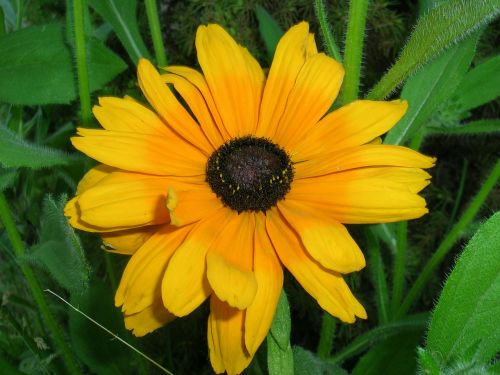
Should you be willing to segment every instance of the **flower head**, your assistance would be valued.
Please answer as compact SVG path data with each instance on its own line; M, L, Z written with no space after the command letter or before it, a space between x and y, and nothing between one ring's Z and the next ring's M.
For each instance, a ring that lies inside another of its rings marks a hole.
M365 267L363 254L343 224L392 222L420 217L427 212L426 203L418 194L428 183L429 175L422 169L432 167L434 160L404 147L381 145L379 137L397 123L408 107L405 101L378 102L359 100L327 114L339 91L344 73L341 64L317 50L306 22L291 28L280 40L267 79L256 60L218 25L199 26L196 38L198 59L203 73L187 67L169 66L162 75L146 60L140 60L138 68L139 84L152 109L129 98L100 98L93 112L104 130L80 129L72 142L75 147L102 164L90 170L79 184L77 194L66 206L66 214L74 228L100 233L109 249L131 255L116 294L115 303L122 308L127 327L138 337L158 328L177 316L185 316L210 297L208 343L212 366L216 372L240 373L247 366L270 328L283 282L284 265L321 307L344 322L352 323L357 318L366 318L365 310L352 294L342 276Z

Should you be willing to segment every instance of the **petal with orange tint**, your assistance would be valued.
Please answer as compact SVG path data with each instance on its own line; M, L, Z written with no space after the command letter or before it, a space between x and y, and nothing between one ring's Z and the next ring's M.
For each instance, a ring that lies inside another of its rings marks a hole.
M344 73L343 66L333 59L321 53L319 53L308 59L304 64L298 75L292 90L289 95L285 109L278 126L274 140L283 147L289 150L293 148L308 132L324 115L334 102L340 89Z
M285 222L276 209L272 209L266 213L266 225L267 231L275 249L281 261L285 266L308 293L317 300L318 304L325 310L345 322L350 323L355 322L355 317L366 318L366 313L363 307L352 294L347 285L340 274L326 269L308 255L298 236Z
M181 244L192 228L188 226L181 228L165 225L152 236L131 258L126 267L115 296L115 302L117 306L122 306L122 311L128 315L136 313L141 311L152 304L161 297L161 284L167 264L172 255Z
M298 160L311 160L317 155L361 145L370 142L375 138L385 133L393 127L401 118L406 112L408 105L407 101L396 100L388 102L382 101L357 100L328 114L315 126L311 128L301 142L294 146L293 153Z
M253 356L246 351L244 343L244 329L245 311L234 308L224 302L219 300L216 296L212 296L210 300L210 313L208 321L208 340L211 362L214 369L218 374L226 371L228 375L233 375L240 374L250 363Z
M159 226L148 226L113 232L102 233L101 236L105 248L108 252L131 255L135 253L151 236L155 232L159 229Z
M182 66L169 66L164 69L169 72L184 78L192 84L199 90L203 97L216 124L224 139L227 140L231 138L231 137L225 128L220 115L217 108L214 100L204 76L196 70L188 67Z
M253 267L257 283L257 292L251 305L247 308L245 318L245 344L249 353L254 354L268 333L275 314L276 308L283 284L283 271L272 244L267 234L265 227L265 217L262 213L256 214L255 245Z
M212 291L208 282L206 274L206 254L214 239L227 220L227 211L224 207L210 217L196 223L190 233L173 255L169 263L164 276L162 284L162 297L165 307L170 311L177 316L185 316L191 312L196 308L208 297Z
M286 200L278 204L279 210L289 224L301 238L302 242L310 256L326 268L341 273L348 273L361 270L366 265L364 257L360 249L343 225L320 213L313 210L305 204L290 200Z
M140 59L138 66L138 77L139 85L144 95L160 116L171 128L189 142L198 148L207 155L211 154L212 148L200 127L177 99L165 83L163 83L160 74L147 59Z
M223 207L222 203L213 192L207 184L197 185L193 184L186 188L183 187L177 188L169 186L166 205L169 211L172 225L180 226L198 221L204 218L209 217L216 211Z
M253 240L255 229L255 223L254 214L244 212L240 214L228 210L229 219L225 226L221 227L225 229L220 232L216 239L213 243L207 255L207 276L210 284L213 290L219 299L226 302L231 306L241 309L248 307L252 302L255 296L257 289L257 284L253 269L254 245Z
M189 176L204 175L207 157L194 147L179 137L175 138L161 137L151 135L128 133L105 130L87 129L79 128L78 133L83 137L72 137L71 141L74 147L96 160L108 165L125 170L156 175Z
M417 218L428 212L425 200L416 193L428 184L429 175L421 169L415 168L385 167L372 167L351 170L314 178L296 179L286 199L301 201L342 223L351 224L390 222Z
M205 100L198 88L186 79L176 74L163 74L161 77L164 82L168 84L173 84L174 88L182 97L198 121L205 135L208 139L214 149L217 149L224 141L220 132L212 116Z
M408 148L400 146L384 145L373 145L369 144L318 155L310 160L295 165L295 178L301 178L319 176L327 174L335 173L351 169L366 167L390 166L399 167L426 168L434 167L435 158L428 157L418 152Z
M168 211L166 207L166 197L170 180L164 177L141 175L130 173L115 172L99 183L78 196L78 203L81 213L81 220L92 225L103 227L134 227L166 223L169 219Z
M130 330L137 337L141 337L161 327L175 319L175 316L165 309L160 298L158 298L154 303L143 310L137 313L124 316L125 327Z
M74 228L90 232L108 232L129 229L128 227L101 227L89 224L81 220L81 211L78 202L80 196L76 196L68 201L64 208L64 214L68 220L69 224Z
M103 128L107 130L145 134L160 136L165 135L171 135L172 131L155 113L138 102L128 99L124 99L113 97L99 97L99 106L93 106L93 113Z
M258 63L245 49L238 45L230 35L221 27L215 24L211 24L207 26L203 25L198 28L196 38L196 45L198 60L202 69L225 128L232 138L254 133L257 126L259 111L264 80L264 74Z
M284 112L288 97L293 87L299 73L307 58L307 51L312 49L309 35L309 27L306 22L302 22L290 28L283 36L278 43L265 85L260 112L259 121L256 135L262 137L273 137L276 131L276 127L280 120Z

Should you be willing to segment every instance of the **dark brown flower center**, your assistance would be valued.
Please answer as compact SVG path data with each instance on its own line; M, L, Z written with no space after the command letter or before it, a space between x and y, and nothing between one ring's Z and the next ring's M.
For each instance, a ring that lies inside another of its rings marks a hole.
M281 148L267 139L248 136L229 140L213 153L208 160L206 168L206 180L213 191L225 205L238 212L249 211L260 211L264 212L276 205L278 201L284 198L289 191L294 174L292 163L287 153Z

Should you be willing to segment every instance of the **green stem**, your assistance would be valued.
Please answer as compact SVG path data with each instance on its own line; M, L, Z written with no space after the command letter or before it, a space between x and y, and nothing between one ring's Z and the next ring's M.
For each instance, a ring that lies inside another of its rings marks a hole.
M49 330L52 334L55 343L61 352L63 358L70 374L82 374L65 340L62 332L58 324L55 320L44 297L42 290L30 266L24 263L20 263L19 266L25 277L34 299L43 318ZM11 212L4 194L0 192L0 220L3 224L10 240L16 256L21 257L24 253L24 247L19 233L15 225Z
M113 292L116 292L118 286L116 274L113 264L111 260L111 254L104 250L103 252L104 254L105 261L107 274L108 274Z
M78 82L78 86L80 102L82 123L84 127L88 127L90 125L92 116L91 111L91 107L87 59L84 25L84 17L86 9L86 0L73 0L73 16L74 26L75 48L75 53L77 68Z
M345 75L342 92L342 102L344 105L358 98L362 55L367 12L368 4L368 0L350 0L349 10L344 57Z
M337 61L342 62L342 57L340 53L327 18L327 15L324 2L323 0L315 0L314 5L315 13L319 23L326 50L328 55L336 59Z
M388 322L388 296L386 276L380 250L380 243L372 228L366 228L365 233L367 241L367 245L369 261L368 262L373 284L375 289L378 319L379 324L384 324Z
M393 285L391 306L392 316L396 314L401 302L405 281L405 265L407 245L407 221L397 223L396 231L397 239L397 246L394 260L393 279Z
M322 325L321 329L320 338L317 349L317 354L319 358L324 359L329 358L333 343L336 327L336 323L335 318L328 313L324 311L322 318Z
M15 29L18 30L21 28L22 22L23 13L24 7L24 2L21 0L17 0L16 3L16 24Z
M468 207L460 219L441 243L431 258L427 263L405 298L398 312L397 316L402 316L406 314L410 308L420 295L428 280L431 275L441 263L454 244L458 239L464 230L470 223L477 213L500 177L500 161L497 162L479 191L473 199Z
M455 221L456 216L461 202L466 180L467 173L468 167L468 161L466 158L463 162L463 163L459 185L459 186L456 197L454 201L454 206L451 214L450 217L447 229L448 233L451 228L451 227Z
M411 316L398 321L379 326L359 336L329 359L328 358L328 363L339 364L357 355L370 347L383 340L400 333L408 331L423 330L427 326L428 316L429 318L428 312Z
M159 18L157 10L157 5L156 0L145 0L146 11L151 35L156 58L158 65L163 66L167 66L167 59L165 49L163 44Z

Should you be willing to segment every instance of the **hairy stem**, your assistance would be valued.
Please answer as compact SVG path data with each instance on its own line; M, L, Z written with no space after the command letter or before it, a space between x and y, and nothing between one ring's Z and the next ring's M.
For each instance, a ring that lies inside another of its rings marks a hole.
M342 62L342 58L337 45L334 38L333 33L329 24L327 17L325 6L323 0L315 0L314 5L315 13L319 23L325 47L328 55L336 59L337 61Z
M358 98L362 56L366 20L368 4L368 0L352 0L349 4L349 10L344 57L345 77L342 92L342 103L346 104Z
M328 313L324 311L322 318L322 325L320 334L320 338L317 349L317 354L319 358L325 359L329 357L332 348L336 327L336 323L335 318Z

